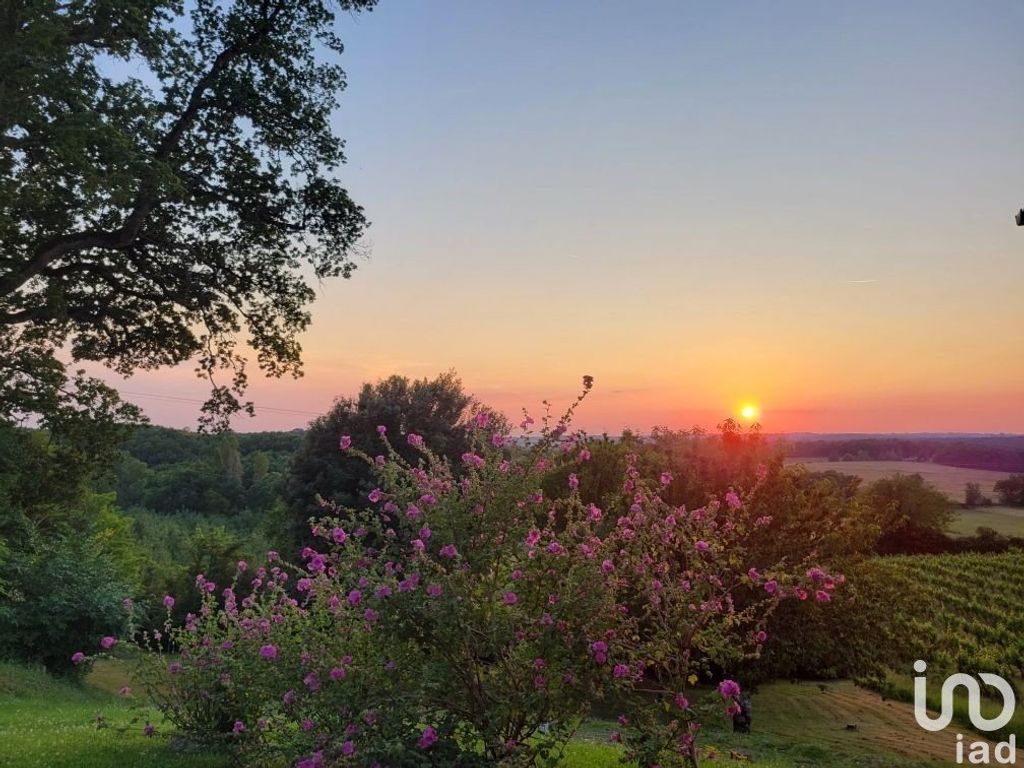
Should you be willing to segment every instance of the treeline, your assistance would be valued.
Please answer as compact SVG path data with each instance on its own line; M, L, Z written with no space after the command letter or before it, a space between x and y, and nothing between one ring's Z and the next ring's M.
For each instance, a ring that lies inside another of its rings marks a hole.
M143 426L136 429L122 447L123 454L106 488L115 492L118 506L125 510L146 510L164 515L192 513L204 516L233 517L246 512L261 514L269 512L280 498L280 490L294 455L303 441L303 431L209 435L155 426Z
M284 503L294 511L316 512L316 494L354 504L364 472L350 478L335 459L332 445L340 428L362 433L372 442L378 420L399 426L393 400L403 400L403 394L387 390L398 385L390 379L362 393L362 403L335 409L306 429L283 432L230 433L214 435L156 426L141 426L121 445L122 455L111 477L98 484L98 490L115 492L117 506L124 511L188 516L229 518L267 514ZM779 444L757 437L764 457L773 457L782 452L795 458L825 457L838 464L835 472L842 473L842 461L926 461L950 466L1024 473L1024 444L1024 438L994 437L948 440L940 438L860 438L845 440L802 440ZM404 407L425 411L444 403L447 423L423 425L444 443L452 443L457 408L469 405L468 396L434 384L433 396L418 395L416 405L406 391ZM729 477L720 455L713 458L687 456L701 466L686 469L686 475ZM998 485L1014 498L1000 499L1003 504L1024 504L1024 486L1017 477ZM613 441L631 445L664 445L666 432L657 432L648 439L629 433ZM715 440L698 433L686 433L690 442Z
M190 584L199 572L223 584L229 581L237 561L258 557L271 548L288 549L290 541L280 533L287 528L288 511L281 496L295 455L303 440L303 431L207 434L150 425L138 426L122 444L119 458L110 470L95 475L92 488L110 498L113 506L127 519L136 549L144 563L135 587L141 610L160 610L159 597L168 593L182 596L175 608L176 619L198 609L198 598Z
M217 584L230 584L240 561L263 559L272 548L287 558L297 556L311 516L323 515L318 497L352 505L362 505L373 486L366 464L344 462L338 447L339 434L352 433L368 451L382 448L375 428L385 424L394 436L419 433L432 450L455 460L462 453L465 418L478 405L464 392L457 377L449 373L432 380L411 381L398 375L364 387L357 397L339 399L333 409L304 432L209 435L133 423L131 419L87 418L78 414L32 429L0 418L0 627L0 657L39 663L54 671L71 672L70 656L83 639L123 635L130 624L144 627L162 623L163 595L176 595L172 618L179 624L200 607L194 582L198 573Z
M1005 472L1024 472L1024 437L1004 436L971 438L907 438L897 437L871 438L790 440L783 443L787 455L801 458L824 457L831 461L921 461L962 468L991 470Z
M32 430L0 421L0 627L0 656L40 662L53 669L67 668L71 646L81 638L121 632L130 611L143 626L159 615L164 594L182 595L175 609L177 621L200 606L192 584L197 572L227 584L239 560L261 556L271 547L288 547L282 492L294 455L304 436L299 432L212 435L152 426L75 421Z
M60 429L31 430L0 423L0 626L0 655L41 662L54 669L66 668L78 639L125 632L129 600L138 626L162 619L164 594L176 595L175 621L198 609L195 575L218 584L231 583L238 561L261 559L270 548L290 560L309 539L309 519L324 516L324 503L352 509L369 507L377 482L370 464L391 449L407 461L417 461L410 435L461 471L470 421L485 413L502 433L512 426L466 393L453 373L416 381L396 376L365 386L355 397L343 398L303 432L205 435L157 427L73 423ZM912 473L867 484L840 471L816 472L785 463L782 447L728 420L715 432L655 430L650 436L573 437L574 450L586 450L587 459L574 469L550 468L543 486L545 498L567 493L570 470L583 498L616 516L629 512L612 508L631 455L642 478L658 486L668 504L695 510L736 490L755 489L750 499L764 525L755 553L762 562L817 560L839 564L877 555L1002 550L1023 544L982 530L976 537L952 539L946 532L954 507L943 494ZM513 441L504 446L510 455L530 448L528 442ZM342 434L354 450L338 450ZM788 661L771 669L788 671Z

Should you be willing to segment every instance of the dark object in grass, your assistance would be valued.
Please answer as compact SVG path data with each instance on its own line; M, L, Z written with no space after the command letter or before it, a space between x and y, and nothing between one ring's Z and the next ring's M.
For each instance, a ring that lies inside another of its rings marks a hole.
M751 700L749 694L743 693L738 700L739 711L733 715L733 731L737 733L750 733L752 724L751 707Z
M850 731L856 731L858 728L857 724L848 724L845 726L845 730Z

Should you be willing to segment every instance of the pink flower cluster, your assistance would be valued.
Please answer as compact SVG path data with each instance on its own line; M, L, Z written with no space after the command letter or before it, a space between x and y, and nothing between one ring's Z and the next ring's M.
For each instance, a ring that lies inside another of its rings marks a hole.
M498 420L481 411L469 419L475 442L450 463L435 457L416 432L405 435L407 444L424 452L409 464L395 454L382 424L377 430L388 454L375 459L353 450L351 436L340 436L340 448L374 466L378 479L357 511L333 507L313 526L314 544L302 550L298 565L287 564L274 552L261 567L242 568L219 602L211 581L197 576L204 607L174 636L181 653L171 664L176 686L199 685L229 690L241 680L258 679L268 699L232 716L235 738L257 750L266 730L284 727L302 750L291 756L296 766L312 768L357 755L369 765L376 740L399 730L419 761L447 759L450 729L474 734L496 763L512 756L525 764L545 745L541 717L568 722L605 694L656 708L655 717L622 716L619 737L629 751L641 728L656 728L675 757L693 752L698 724L686 691L723 639L736 659L756 654L768 639L766 618L779 599L829 601L843 578L816 566L801 573L747 556L748 541L766 531L747 495L734 489L696 509L673 505L679 485L671 468L643 476L637 456L629 456L618 493L589 500L592 453L604 449L544 417L537 447L519 445L500 432ZM503 709L468 714L454 703L508 697ZM731 713L739 706L742 690L734 680L721 680L717 690ZM667 718L656 697L635 696L640 686L654 686L673 705ZM526 713L521 722L507 719L507 712ZM551 708L541 713L538 696ZM522 429L535 422L525 414Z

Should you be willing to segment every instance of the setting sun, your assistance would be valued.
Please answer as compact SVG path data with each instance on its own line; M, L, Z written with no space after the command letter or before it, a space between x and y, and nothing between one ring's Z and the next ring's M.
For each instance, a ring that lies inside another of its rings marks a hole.
M1024 744L1024 358L1024 300L1024 101L1008 87L1024 81L1024 2L652 2L633 14L585 0L550 2L351 0L0 0L0 670L0 765L325 768L329 766L643 766L777 768L1020 766ZM209 745L195 761L177 745Z

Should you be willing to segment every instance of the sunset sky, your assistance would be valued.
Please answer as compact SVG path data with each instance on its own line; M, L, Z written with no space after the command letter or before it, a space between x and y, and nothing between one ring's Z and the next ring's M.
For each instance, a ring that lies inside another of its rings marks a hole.
M351 280L321 285L311 330L304 338L306 378L252 383L251 396L267 410L235 424L240 430L300 427L338 396L394 371L418 378L454 368L477 397L507 412L572 398L584 373L598 382L578 422L592 431L713 424L754 402L768 431L1024 431L1024 231L1011 220L1024 197L1024 2L737 3L384 0L373 14L340 19L349 84L335 122L350 155L343 178L372 221L365 258ZM193 426L206 388L187 367L137 376L117 385L159 424Z

